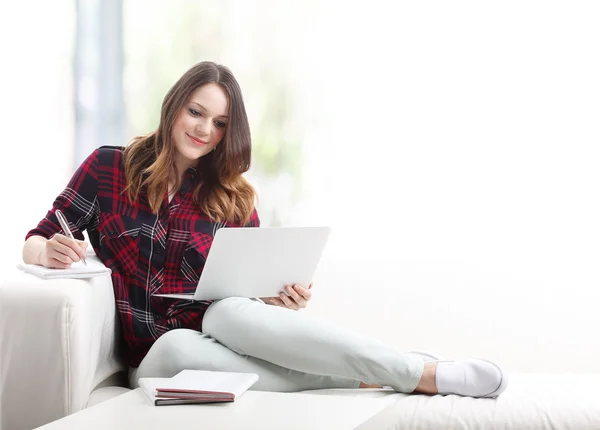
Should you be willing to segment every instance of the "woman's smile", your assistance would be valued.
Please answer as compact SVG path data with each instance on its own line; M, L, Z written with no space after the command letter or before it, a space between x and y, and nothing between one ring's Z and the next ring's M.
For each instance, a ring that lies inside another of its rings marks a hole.
M209 144L205 141L192 136L187 133L186 134L195 145L202 146Z

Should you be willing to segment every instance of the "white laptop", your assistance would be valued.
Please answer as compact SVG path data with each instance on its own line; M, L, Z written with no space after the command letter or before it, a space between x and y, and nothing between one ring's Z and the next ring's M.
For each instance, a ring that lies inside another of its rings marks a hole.
M216 233L201 275L195 294L156 294L156 296L195 300L215 300L231 297L276 297L283 291L284 285L298 284L308 287L315 273L330 232L330 227L259 227L253 228L242 227L238 228L221 228Z

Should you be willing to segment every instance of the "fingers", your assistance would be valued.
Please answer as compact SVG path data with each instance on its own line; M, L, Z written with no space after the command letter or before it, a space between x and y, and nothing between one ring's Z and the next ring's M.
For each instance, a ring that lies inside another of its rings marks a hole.
M260 297L260 298L265 304L282 307L286 308L287 307L279 297Z
M85 241L76 239L76 241L79 246L83 252L80 255L84 258L85 258L85 254L87 250L88 246L88 243Z
M280 294L280 298L286 306L291 309L297 310L301 308L305 308L311 296L311 292L301 286L296 284L292 287L288 286L285 286L285 290L289 295L288 297L283 293Z
M72 248L66 245L60 243L56 243L50 251L48 256L64 263L69 263L76 262L80 260L80 258L76 251Z
M80 259L85 257L85 251L87 248L87 242L75 239L75 240L61 234L56 234L50 241L56 240L59 243L69 248L75 252ZM80 261L74 259L72 261Z
M300 309L300 305L290 298L283 293L281 293L279 297L282 302L283 302L284 306L290 309L294 310L298 310Z
M285 308L287 307L280 298L276 297L271 297L269 298L263 299L264 302L274 306L284 307Z
M310 284L308 289L301 286L301 285L296 284L292 286L285 285L284 289L287 295L284 292L280 293L280 297L269 297L261 298L265 303L286 308L293 310L298 310L306 307L312 295L310 288L312 288L312 284Z
M50 268L63 269L69 269L72 263L64 263L55 259L49 259L46 265L45 266Z
M310 284L308 289L296 284L296 285L293 286L293 288L302 298L306 300L310 300L312 293L309 288L312 288L312 284Z
M51 239L47 241L45 250L46 256L46 261L50 267L65 268L69 267L74 262L80 261L84 252L76 241L60 234L56 234Z

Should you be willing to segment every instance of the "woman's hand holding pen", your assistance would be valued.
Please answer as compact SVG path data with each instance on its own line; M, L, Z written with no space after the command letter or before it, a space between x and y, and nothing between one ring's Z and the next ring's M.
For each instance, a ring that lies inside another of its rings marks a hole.
M58 268L62 269L69 268L73 262L77 262L86 256L87 242L74 239L72 239L62 234L55 234L52 238L47 241L44 248L40 254L39 261L41 265L50 268Z
M288 295L282 292L278 297L274 297L260 298L267 304L282 307L294 310L298 310L306 307L312 295L311 289L313 284L312 283L306 288L299 285L287 286L284 288Z

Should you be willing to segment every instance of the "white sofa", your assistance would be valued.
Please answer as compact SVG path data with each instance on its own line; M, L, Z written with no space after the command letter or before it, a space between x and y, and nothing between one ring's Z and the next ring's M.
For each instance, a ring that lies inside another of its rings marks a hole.
M2 274L0 281L0 430L29 430L125 392L125 367L119 358L114 298L109 276L87 280L61 280L45 281L14 269ZM549 428L600 428L600 398L595 391L600 382L600 374L534 374L513 372L508 390L498 399L474 399L446 396L395 395L394 401L372 420L376 428L388 429L399 428L427 429L432 428L538 429ZM395 303L372 283L355 278L366 269L323 262L315 281L314 300L306 311L351 327L358 331L388 340L404 338L409 349L430 349L434 345L445 345L444 336L422 336L430 330L417 315ZM321 390L321 394L379 397L393 394L380 390ZM403 292L404 300L412 300L407 287Z
M31 429L80 410L108 396L126 392L125 366L119 358L117 347L118 328L116 324L114 297L110 276L89 279L43 280L15 269L3 274L0 280L0 430L20 430Z

